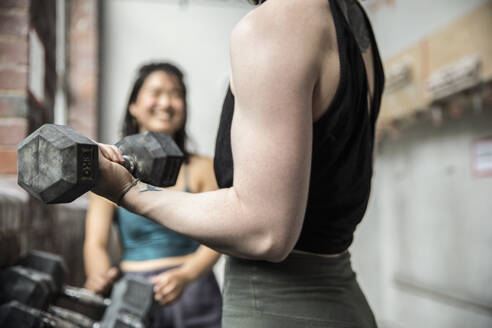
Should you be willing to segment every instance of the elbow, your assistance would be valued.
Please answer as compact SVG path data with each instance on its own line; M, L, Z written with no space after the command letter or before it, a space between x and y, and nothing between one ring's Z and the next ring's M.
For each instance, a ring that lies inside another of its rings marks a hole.
M260 260L277 263L286 259L295 247L301 231L304 218L304 209L302 211L286 207L267 212L257 213L245 221L253 223L248 226L249 229L242 229L243 237L241 242L244 247L242 254L246 257L255 260Z
M289 255L293 248L287 241L282 238L279 238L274 236L270 236L268 241L264 241L267 246L262 249L261 254L259 254L259 258L262 260L276 263L281 262L286 259L288 255Z
M263 260L270 262L277 263L284 261L287 257L290 254L291 250L285 251L287 250L275 249L269 252L264 256Z
M277 231L270 230L264 233L259 241L257 245L259 246L255 255L255 259L278 263L286 259L287 257L292 251L298 238L294 238L288 233L284 233Z

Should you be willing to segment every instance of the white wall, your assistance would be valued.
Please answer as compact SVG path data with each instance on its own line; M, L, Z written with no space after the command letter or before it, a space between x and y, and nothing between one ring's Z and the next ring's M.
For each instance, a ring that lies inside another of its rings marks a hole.
M492 108L479 115L473 115L473 108L466 108L466 115L457 120L447 119L442 127L436 127L422 121L402 131L399 139L383 141L376 155L373 189L367 214L357 230L352 250L354 267L381 326L401 328L420 327L446 328L461 327L492 327L492 258L489 253L492 248L492 177L478 178L472 175L470 148L475 139L492 136ZM414 0L394 0L394 4L369 13L384 59L398 54L431 33L490 0L438 0L434 1ZM365 5L370 8L370 0Z
M380 44L381 54L383 58L388 58L397 54L413 43L420 41L423 37L453 20L487 2L491 0L389 0L391 1L384 0L391 4L379 8L379 10L368 13L371 19L376 37ZM383 0L370 0L361 3L370 9L370 3L376 1L383 2Z
M400 139L384 141L377 153L371 204L364 220L357 232L352 251L356 271L379 320L393 323L387 327L492 327L492 260L490 253L492 246L492 177L477 177L473 175L471 150L474 140L492 136L492 108L479 115L472 114L471 108L467 108L469 114L458 120L448 120L441 128L425 123L403 130Z
M100 109L102 121L100 135L103 142L113 143L118 140L124 109L137 68L143 63L154 60L169 60L180 66L186 74L186 80L189 91L189 116L188 131L195 144L194 150L202 154L212 156L222 103L227 87L229 75L229 35L234 25L252 8L246 1L232 0L193 0L186 2L175 0L104 0L102 4L102 69L101 104Z

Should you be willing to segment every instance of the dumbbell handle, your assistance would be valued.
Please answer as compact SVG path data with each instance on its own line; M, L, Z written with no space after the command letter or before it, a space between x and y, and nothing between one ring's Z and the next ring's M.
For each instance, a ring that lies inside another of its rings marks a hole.
M69 298L85 304L102 307L107 307L111 304L111 300L107 298L104 298L86 289L70 286L64 286L62 290L63 295Z
M133 175L137 167L137 164L135 160L131 157L127 155L123 155L123 157L125 161L122 165Z
M62 318L56 316L50 313L37 309L31 307L23 304L17 301L13 301L5 305L11 309L15 309L21 313L25 317L34 317L39 318L42 322L41 326L44 327L69 328L78 328L80 327Z
M124 311L120 312L111 311L112 313L108 321L96 322L81 314L55 306L50 306L48 311L61 319L75 324L79 327L88 328L110 328L118 326L118 328L122 322L125 327L138 328L144 328L144 324L142 323L141 319L133 314ZM64 286L62 294L81 303L105 307L107 311L112 302L111 299L104 298L86 289L69 286Z
M56 306L50 305L48 309L48 312L60 318L75 324L79 327L86 328L94 328L95 322L86 316L82 314Z
M144 328L142 321L137 316L125 312L113 313L118 317L113 320L102 322L96 322L84 315L76 312L59 307L55 306L51 306L48 308L48 312L59 318L67 321L76 325L81 328L110 328L114 326L118 326L119 327L122 322L126 327L137 328Z

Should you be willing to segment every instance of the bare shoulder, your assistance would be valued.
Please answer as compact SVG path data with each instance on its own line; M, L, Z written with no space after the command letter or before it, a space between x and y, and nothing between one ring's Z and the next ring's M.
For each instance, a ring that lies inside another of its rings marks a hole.
M189 165L191 173L196 176L201 176L211 174L213 173L214 165L213 161L210 157L199 155L191 155L190 157L190 161L188 165Z
M240 72L245 69L249 70L255 67L271 67L273 72L285 72L287 68L298 70L297 75L293 78L314 78L318 74L324 49L331 45L330 32L331 25L327 23L331 15L329 2L325 0L269 0L256 8L243 18L234 28L231 35L231 59L233 71Z
M213 160L209 157L206 156L194 154L190 156L190 163L189 161L190 168L195 169L207 169L205 170L213 169Z
M320 45L319 41L327 35L326 30L327 26L326 21L330 14L329 2L326 0L314 0L310 1L302 0L269 0L253 10L238 23L233 30L231 37L231 43L244 41L249 42L270 42L274 39L277 44L283 41L296 41L296 43L306 46L312 45L317 49Z
M217 189L217 185L214 172L213 164L213 160L207 156L195 155L190 156L189 169L190 167L191 188L193 192L202 192Z

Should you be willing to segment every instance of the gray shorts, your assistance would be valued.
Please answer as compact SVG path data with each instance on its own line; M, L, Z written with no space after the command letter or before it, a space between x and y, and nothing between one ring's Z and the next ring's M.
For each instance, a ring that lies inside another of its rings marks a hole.
M226 259L225 274L223 316L222 327L241 328L277 328L318 327L375 328L376 324L373 314L358 284L350 262L350 254L347 252L337 257L329 258L306 254L292 253L287 259L280 263L244 260L230 257Z

